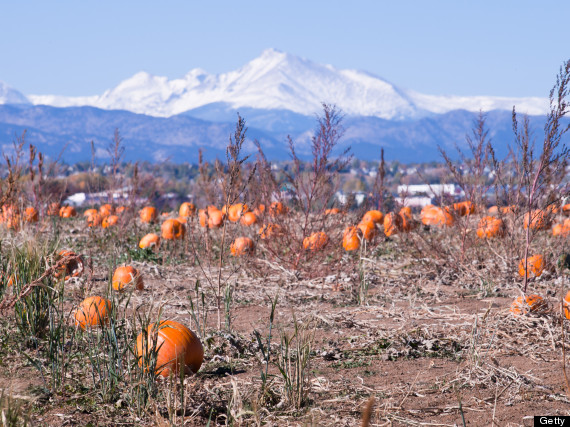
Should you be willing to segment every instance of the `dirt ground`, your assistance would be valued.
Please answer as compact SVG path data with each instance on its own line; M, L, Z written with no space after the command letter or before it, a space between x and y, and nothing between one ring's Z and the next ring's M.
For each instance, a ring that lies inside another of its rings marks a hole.
M551 309L537 315L515 316L508 311L513 298L520 294L519 279L495 282L493 288L485 287L477 276L435 263L384 252L378 256L372 249L365 259L363 272L369 288L366 304L358 304L354 298L362 278L356 270L347 268L357 255L346 253L325 277L295 278L287 271L251 258L237 262L237 272L223 271L233 285L230 332L216 332L216 312L212 299L208 305L209 337L203 337L206 358L198 374L185 379L186 408L170 416L159 401L146 418L136 419L119 404L99 406L88 375L77 377L69 371L70 380L84 383L83 392L75 386L56 394L45 393L42 377L31 363L11 351L4 335L0 352L0 388L17 403L30 411L31 425L180 425L233 424L352 426L360 424L366 404L373 398L370 425L452 426L457 425L531 426L535 415L570 415L570 408L563 369L563 348L570 350L563 336L559 311L561 290L568 280L551 269L531 283L531 289L547 298ZM203 269L189 263L158 263L146 260L130 262L143 274L145 289L131 294L131 307L151 304L162 309L161 318L175 320L194 328L188 296L195 298L194 286L197 278L207 287ZM283 378L276 366L282 333L291 333L295 320L311 338L310 356L306 371L306 400L299 409L285 402ZM86 294L104 295L108 285L109 265L96 261L91 279L71 279L67 284L70 308ZM265 343L269 332L271 301L278 298L273 325L269 369L269 396L263 400L260 395L265 364L254 330ZM395 244L391 241L382 241L384 247Z

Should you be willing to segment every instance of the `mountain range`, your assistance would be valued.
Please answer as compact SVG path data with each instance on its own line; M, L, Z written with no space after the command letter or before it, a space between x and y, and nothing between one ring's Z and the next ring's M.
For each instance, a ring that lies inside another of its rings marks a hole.
M127 160L167 160L196 162L199 147L203 148L207 158L224 156L227 142L239 112L248 125L247 152L255 150L252 139L259 140L268 157L274 159L287 159L286 135L292 135L300 154L310 154L309 143L323 102L336 105L344 115L345 133L340 148L350 145L358 158L378 158L380 147L384 147L388 158L403 161L422 161L439 159L437 145L447 149L464 145L465 138L480 110L485 112L490 133L500 154L512 140L511 111L515 104L517 111L530 115L532 126L541 127L548 107L547 98L509 98L484 96L468 97L427 95L401 88L367 72L352 70L341 70L269 48L258 57L237 70L221 74L210 74L200 69L191 70L181 79L170 79L140 72L100 95L76 97L52 95L24 95L0 81L0 146L7 152L15 135L27 129L27 140L49 156L56 157L65 145L64 159L71 162L90 159L91 153L90 141L94 141L97 157L104 158L115 128L119 129L125 141Z

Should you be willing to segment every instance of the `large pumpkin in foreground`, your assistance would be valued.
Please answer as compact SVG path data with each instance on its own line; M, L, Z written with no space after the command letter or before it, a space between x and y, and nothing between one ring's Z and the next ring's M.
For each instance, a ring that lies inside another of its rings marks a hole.
M190 330L185 326L175 321L167 320L159 323L150 324L147 330L145 340L145 332L141 333L137 338L137 354L140 366L147 365L154 343L156 343L157 355L156 372L165 377L169 376L171 372L175 375L179 374L182 368L186 374L195 373L199 370L203 361L204 353L203 347L199 338Z

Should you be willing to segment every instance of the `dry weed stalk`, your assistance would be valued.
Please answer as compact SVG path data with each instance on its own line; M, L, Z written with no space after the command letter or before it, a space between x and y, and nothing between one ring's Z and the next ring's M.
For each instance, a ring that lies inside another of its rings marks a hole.
M114 131L113 139L107 148L108 153L110 158L111 174L111 180L110 185L108 189L108 203L114 204L114 194L118 188L120 183L119 182L118 175L122 157L123 157L125 149L124 145L122 143L123 139L120 135L118 127Z
M518 199L524 200L526 216L528 214L528 223L525 234L524 253L523 257L525 272L523 284L523 293L526 293L528 284L528 259L530 247L532 240L532 230L531 223L539 212L543 214L553 200L560 201L560 194L555 194L550 197L548 193L552 191L551 185L565 171L570 153L565 144L561 144L563 135L570 129L570 125L563 126L561 122L569 110L567 99L570 88L570 59L561 68L557 77L556 82L549 95L550 106L544 130L544 138L540 155L536 160L534 156L534 145L529 128L528 116L523 118L523 128L519 131L518 120L514 107L512 113L513 130L517 149L517 154L513 161L518 170L520 178ZM554 192L559 192L560 188L555 188Z
M2 153L4 158L8 172L8 175L0 188L0 207L1 207L9 203L14 203L16 199L16 195L20 193L21 178L23 171L23 167L21 163L23 156L23 148L25 144L26 131L24 130L21 136L16 136L12 143L13 145L13 151L10 156L6 153Z
M373 194L376 194L378 198L377 203L376 209L382 212L382 210L384 207L384 194L386 190L385 185L385 180L386 172L384 156L384 148L381 148L381 152L380 161L374 183L373 188Z
M275 177L258 143L259 156L262 160L259 174L257 180L262 183L267 205L272 201L280 201L289 198L292 211L289 215L276 216L272 219L283 231L278 239L266 239L264 246L277 261L298 273L302 269L316 268L318 263L303 263L315 257L320 252L306 251L303 245L305 238L318 231L324 231L328 235L335 225L330 219L325 210L334 204L334 195L339 186L339 173L351 161L350 148L345 149L339 156L334 157L333 152L337 147L344 132L341 112L334 106L323 104L323 114L317 118L317 128L311 140L312 159L307 165L297 154L292 137L287 137L292 160L292 164L283 171L284 178L282 182ZM327 245L327 253L331 255L331 245ZM286 191L280 190L286 187Z
M472 135L466 134L466 140L470 153L469 158L464 154L460 148L456 145L456 149L458 153L461 165L459 169L442 148L438 147L439 151L443 158L448 169L451 173L455 181L464 192L467 199L477 206L485 205L487 192L493 187L493 182L488 180L485 174L486 169L492 166L490 155L492 148L491 141L488 135L489 131L486 128L486 117L481 111L472 126Z
M243 156L242 151L246 136L245 120L239 114L234 135L230 135L226 151L226 163L222 164L218 159L215 166L216 180L214 181L208 171L208 164L204 162L200 150L200 180L204 185L203 190L209 201L215 200L215 183L218 183L225 204L228 208L242 198L255 172L255 166L250 170L247 177L243 176L244 163L248 160L250 156ZM195 241L191 242L195 258L211 290L216 302L217 320L217 327L220 331L222 327L222 312L225 308L226 322L228 329L231 321L229 310L231 306L232 290L229 281L237 272L237 268L230 272L227 277L223 277L223 269L225 262L226 242L229 224L227 220L222 224L220 249L217 258L217 272L213 275L211 268L206 269L201 251ZM205 227L204 234L207 260L209 261L211 248L208 227ZM222 300L225 296L225 303L222 308Z

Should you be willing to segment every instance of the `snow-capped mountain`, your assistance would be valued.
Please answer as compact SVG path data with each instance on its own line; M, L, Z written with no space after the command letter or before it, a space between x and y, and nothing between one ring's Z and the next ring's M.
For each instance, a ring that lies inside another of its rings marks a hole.
M272 49L267 49L258 57L237 70L221 74L210 74L200 69L191 70L182 78L173 80L140 72L100 95L83 97L64 97L55 95L32 95L28 97L33 104L61 107L80 106L92 106L108 110L117 109L159 117L168 117L215 103L223 103L236 110L242 107L269 110L285 110L304 115L312 115L320 111L322 102L335 104L348 116L371 116L389 120L412 119L422 117L432 113L440 114L458 109L475 112L502 109L510 110L515 104L518 111L533 115L546 113L548 101L542 98L519 98L434 96L401 89L378 77L362 71L337 69L332 66L318 64L306 59Z
M12 88L5 83L0 80L0 104L30 104L30 102L23 94Z
M96 146L96 156L103 155L115 129L119 128L128 145L125 155L130 160L167 160L196 162L199 148L204 149L206 158L224 157L228 135L232 132L238 111L245 119L249 130L246 151L255 153L254 139L258 140L270 159L288 159L286 139L291 136L300 155L311 156L310 138L315 128L315 115L322 112L321 102L335 104L345 115L345 131L339 150L350 146L356 157L369 159L377 154L382 146L389 158L405 161L423 161L440 159L438 146L454 151L456 145L462 146L480 110L487 111L486 121L498 155L508 152L508 143L512 142L511 108L515 105L518 112L530 114L532 126L541 130L548 105L547 98L522 98L435 96L400 88L378 77L362 71L337 69L329 65L322 65L285 53L270 49L238 70L216 75L195 68L179 79L170 79L140 72L99 96L67 97L51 95L24 95L0 81L0 149L9 149L14 136L26 131L26 138L48 157L57 158L63 146L67 147L64 156L65 161L83 161L91 158L91 140Z

